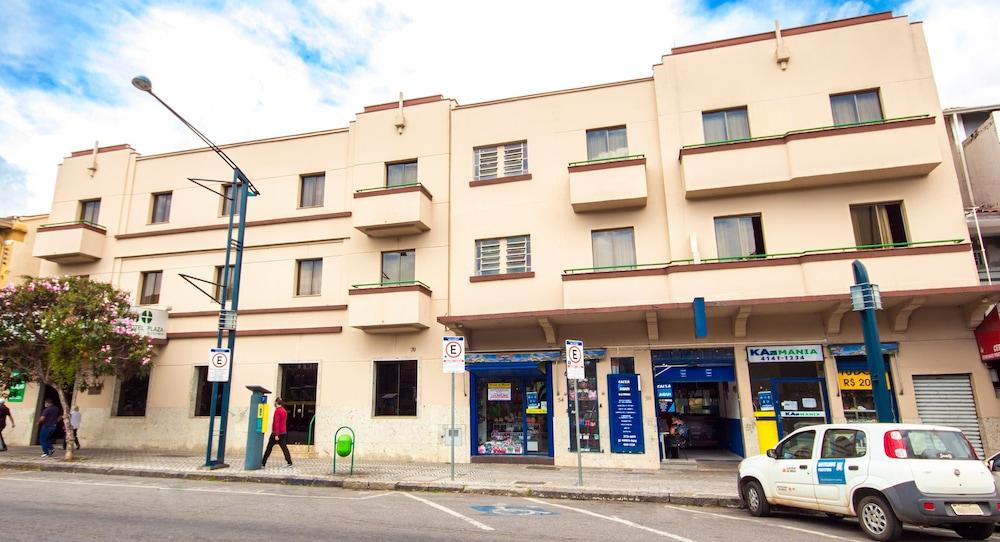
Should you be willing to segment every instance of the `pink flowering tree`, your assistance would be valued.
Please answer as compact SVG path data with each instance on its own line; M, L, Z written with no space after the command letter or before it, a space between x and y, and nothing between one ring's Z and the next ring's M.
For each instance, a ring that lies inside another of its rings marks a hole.
M53 387L58 393L63 412L65 427L69 428L70 398L63 390L68 388L82 390L99 385L105 377L112 375L122 379L149 372L153 348L148 338L138 335L134 329L128 293L117 290L109 284L76 277L34 279L26 283L0 289L0 389L8 388L16 371L19 379ZM66 459L73 459L73 446L67 446Z

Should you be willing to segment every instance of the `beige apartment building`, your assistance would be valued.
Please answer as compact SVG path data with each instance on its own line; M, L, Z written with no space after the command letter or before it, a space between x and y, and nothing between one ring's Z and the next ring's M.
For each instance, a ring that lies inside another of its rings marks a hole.
M457 379L458 460L575 464L575 429L579 429L585 466L653 468L672 454L721 457L757 454L803 423L875 419L858 316L850 309L851 261L862 260L882 292L881 337L898 420L958 424L982 449L1000 450L1000 402L971 333L1000 292L979 282L921 24L885 13L675 48L643 78L468 105L437 96L367 107L345 128L224 146L263 194L250 200L234 367L229 446L242 448L251 383L276 391L289 404L292 442L306 443L313 420L316 447L330 454L333 430L345 424L357 431L359 459L449 460L450 379L442 370L441 336L459 334L467 340L467 371ZM230 179L232 172L207 148L146 156L122 145L71 154L60 167L49 227L40 229L34 249L45 274L88 275L134 292L136 306L167 311L166 333L149 380L108 383L77 398L83 412L85 445L198 449L206 442L210 388L205 382L209 348L215 345L219 305L181 279L180 273L214 282L222 275L227 202L186 178ZM579 385L580 423L576 428L562 347L567 339L584 341L587 379ZM691 428L686 449L676 451L666 434L678 418ZM695 337L694 298L705 299L708 334ZM14 416L31 414L41 393L30 387ZM19 424L11 440L28 443L28 426Z

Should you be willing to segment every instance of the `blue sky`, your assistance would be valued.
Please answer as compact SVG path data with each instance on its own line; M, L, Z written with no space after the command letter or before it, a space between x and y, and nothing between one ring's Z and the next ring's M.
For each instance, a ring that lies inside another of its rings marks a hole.
M95 0L91 2L4 0L0 15L0 194L0 215L46 212L51 206L57 164L72 151L89 148L96 139L103 145L127 142L145 155L196 146L198 142L153 102L130 87L131 76L142 73L153 79L157 92L218 143L345 126L364 105L394 100L399 90L412 97L440 93L464 103L582 85L648 76L652 65L673 46L770 30L776 17L787 27L887 10L924 21L943 106L1000 103L1000 68L991 52L1000 50L995 24L1000 18L1000 2L993 0L848 0L726 0L630 2L609 10L607 1L506 1L502 11L491 3L415 1L387 3L355 0L237 1Z

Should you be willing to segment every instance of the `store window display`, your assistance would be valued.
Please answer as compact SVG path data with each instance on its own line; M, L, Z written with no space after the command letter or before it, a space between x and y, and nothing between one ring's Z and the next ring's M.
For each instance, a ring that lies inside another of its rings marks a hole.
M577 381L580 412L579 422L580 434L580 449L584 452L601 452L600 437L597 362L588 358L585 362L585 379ZM570 450L576 452L576 428L574 424L576 416L572 382L567 383L569 410L570 440Z

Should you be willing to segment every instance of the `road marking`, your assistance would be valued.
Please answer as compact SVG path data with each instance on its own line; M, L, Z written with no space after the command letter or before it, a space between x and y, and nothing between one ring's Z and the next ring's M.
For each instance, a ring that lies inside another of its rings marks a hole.
M658 530L635 523L631 521L613 516L608 516L600 514L587 510L554 503L540 500L535 498L525 497L526 500L540 504L569 510L594 517L622 524L634 528L638 529L681 542L696 542L693 540L682 536L667 532Z
M5 481L60 484L137 489L145 489L205 493L212 493L236 495L265 496L287 498L333 500L367 500L386 496L395 492L385 492L356 496L302 495L276 493L261 490L253 491L225 490L200 487L185 488L139 484L129 484L62 480L53 480L41 478L17 478L2 476L0 480Z
M401 493L404 495L412 499L420 502L458 518L482 530L489 531L494 531L495 529L449 508L409 493Z
M739 521L743 521L765 525L827 538L838 540L855 541L856 539L847 538L814 530L806 529L780 523L767 521L751 518L728 515L709 512L670 505L664 505L666 508L696 514Z

